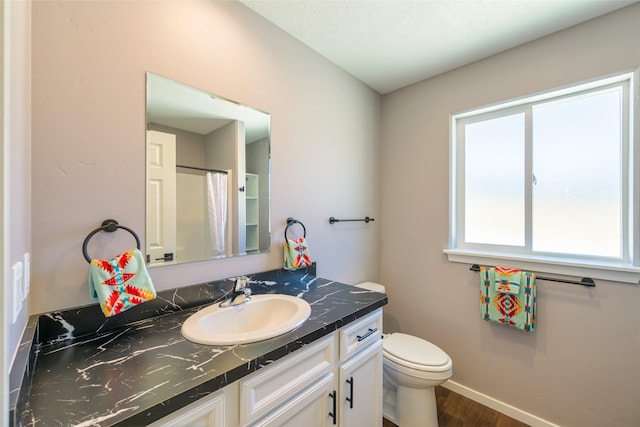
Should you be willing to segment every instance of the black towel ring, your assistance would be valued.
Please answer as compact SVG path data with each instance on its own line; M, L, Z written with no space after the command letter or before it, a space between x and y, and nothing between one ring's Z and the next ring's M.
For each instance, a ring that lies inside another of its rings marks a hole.
M290 217L287 220L287 226L285 229L284 233L285 241L287 240L287 232L290 226L297 223L301 225L303 229L303 237L306 238L306 229L303 223Z
M140 250L141 246L140 240L138 235L131 229L127 227L118 224L117 220L108 219L103 221L100 227L92 231L85 239L83 243L83 254L87 262L91 263L91 258L88 254L87 250L87 246L90 239L97 233L101 231L112 232L116 231L118 229L122 229L127 231L133 235L136 241L137 249Z

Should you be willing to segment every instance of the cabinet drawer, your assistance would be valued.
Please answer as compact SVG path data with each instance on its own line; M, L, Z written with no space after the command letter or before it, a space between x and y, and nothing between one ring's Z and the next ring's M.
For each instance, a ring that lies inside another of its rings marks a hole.
M251 423L283 403L289 400L311 384L328 374L332 374L336 356L335 344L336 334L334 333L305 348L299 350L240 381L240 421L242 425Z
M382 335L382 309L378 309L372 313L348 325L340 330L340 360L343 361L349 358L365 347L380 340Z

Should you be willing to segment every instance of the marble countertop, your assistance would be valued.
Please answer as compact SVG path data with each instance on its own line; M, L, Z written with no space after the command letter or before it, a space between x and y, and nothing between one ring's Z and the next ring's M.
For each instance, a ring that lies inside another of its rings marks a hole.
M160 292L157 298L113 318L105 319L96 305L65 311L39 315L31 319L26 332L27 340L21 347L24 369L23 375L11 391L11 421L14 426L76 426L147 425L195 401L385 305L387 301L386 295L315 277L315 267L302 271L277 270L250 275L249 286L254 294L277 293L299 296L310 303L312 310L309 320L293 331L271 339L255 343L229 346L210 346L193 343L183 338L180 329L185 320L202 307L221 300L234 283L234 278Z

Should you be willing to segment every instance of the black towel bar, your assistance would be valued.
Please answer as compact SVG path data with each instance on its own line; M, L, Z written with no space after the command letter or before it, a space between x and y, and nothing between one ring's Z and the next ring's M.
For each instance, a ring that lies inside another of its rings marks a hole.
M140 249L141 245L139 237L133 230L127 227L118 224L117 220L108 219L103 221L100 227L92 231L85 239L83 243L83 248L82 248L84 257L87 261L87 262L91 263L91 258L87 251L87 246L90 239L97 233L101 231L109 232L113 232L119 229L123 229L127 231L133 235L136 241L137 249Z
M538 280L551 281L563 283L579 285L587 287L595 287L596 285L593 279L585 277L581 281L562 279L554 278L550 278L536 275L536 279ZM473 264L470 268L471 271L479 272L481 267L477 264Z
M363 222L368 223L376 220L367 216L368 217L366 217L362 219L337 219L334 217L330 217L329 220L329 224L333 224L337 222Z

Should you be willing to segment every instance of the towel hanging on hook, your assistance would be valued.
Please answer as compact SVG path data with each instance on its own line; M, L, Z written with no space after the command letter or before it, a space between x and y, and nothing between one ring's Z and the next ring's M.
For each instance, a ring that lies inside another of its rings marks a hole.
M91 299L98 300L101 309L105 317L110 317L121 313L136 305L156 298L156 292L146 268L146 264L140 249L140 240L136 233L129 228L119 225L117 221L109 219L102 222L102 226L94 230L86 237L83 243L83 255L90 264L89 279L89 290ZM87 252L87 246L90 239L99 231L114 232L119 228L131 233L136 240L137 248L128 250L109 259L91 259Z
M306 267L312 264L308 244L306 240L306 228L303 223L290 217L287 220L287 225L284 234L285 239L284 250L284 259L283 268L287 270L294 270ZM303 237L296 239L289 239L287 236L287 232L292 225L299 224L303 230Z

